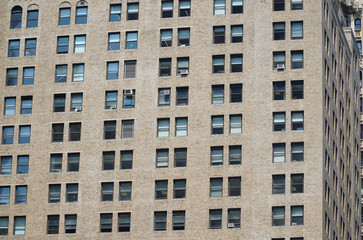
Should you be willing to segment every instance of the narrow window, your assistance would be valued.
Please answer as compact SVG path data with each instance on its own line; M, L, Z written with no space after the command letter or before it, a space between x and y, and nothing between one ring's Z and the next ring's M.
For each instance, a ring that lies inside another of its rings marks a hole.
M291 51L291 68L294 69L302 69L303 67L303 51L301 50L297 51Z
M175 148L174 151L174 167L186 167L187 165L187 149L185 148Z
M116 137L116 121L104 121L104 139L106 140L111 139L115 139Z
M303 0L291 0L291 10L302 10L303 8Z
M26 227L26 216L15 216L14 219L14 235L25 235Z
M61 188L61 184L50 184L49 187L49 198L48 202L51 203L58 203L60 202Z
M72 81L75 82L83 82L84 80L84 64L73 64L73 77Z
M53 112L64 112L65 110L65 104L66 94L54 94L53 107Z
M155 199L167 199L168 184L168 180L156 180L155 183Z
M110 80L118 79L119 73L119 63L118 61L116 62L107 62L107 78L105 79Z
M230 115L230 128L229 130L230 134L241 134L242 132L242 115Z
M121 4L111 4L110 7L110 13L109 20L110 22L114 22L121 21Z
M0 169L0 175L11 175L12 169L12 156L1 156Z
M230 58L231 64L231 72L233 73L238 72L242 72L243 70L243 55L241 54L231 54Z
M66 214L65 217L65 221L64 226L65 230L65 234L72 234L76 233L77 221L77 215L75 214Z
M232 0L232 14L236 14L243 13L243 0Z
M159 168L168 167L169 155L169 150L167 149L157 149L156 152L156 167Z
M83 94L84 93L72 93L71 96L71 109L69 110L76 112L81 112L82 110Z
M213 43L216 44L224 44L225 42L225 26L214 26L213 29Z
M272 194L285 194L285 175L273 175L272 178Z
M13 144L14 138L14 126L3 126L2 137L2 144Z
M66 82L67 80L67 65L56 65L56 71L55 82L58 83Z
M164 18L172 18L173 16L173 0L163 0L162 3L162 12L161 17Z
M137 49L138 34L137 30L136 32L126 32L126 49Z
M131 218L131 213L129 212L127 213L118 213L118 232L130 232Z
M128 60L124 61L124 78L135 78L136 76L136 65L137 61L135 60Z
M9 205L10 203L10 187L8 186L1 186L0 189L0 205Z
M121 163L120 165L121 169L132 169L133 156L133 152L132 150L128 150L126 151L121 151Z
M273 82L273 100L285 100L285 81L281 81L279 82Z
M172 29L162 29L164 30L160 30L160 47L172 47Z
M241 196L241 177L229 177L228 180L228 196Z
M16 105L16 97L5 97L4 102L4 115L15 115Z
M279 71L284 71L285 67L285 52L273 52L273 69Z
M117 50L121 49L120 48L120 33L109 33L108 38L108 51Z
M50 157L50 173L61 173L62 171L62 154L51 154Z
M101 233L106 232L112 232L112 222L113 214L111 213L101 213L100 216L100 231Z
M7 71L6 82L6 86L15 86L17 85L18 73L18 68L8 68Z
M63 37L58 37L57 48L57 53L60 54L64 53L68 53L69 39L69 37L67 36L61 36Z
M180 57L182 58L177 58L177 75L180 76L187 76L189 73L189 57Z
M158 119L157 124L157 137L169 137L170 120L171 119Z
M222 227L222 209L212 209L214 210L209 210L209 229L221 229Z
M114 170L115 156L115 152L113 151L109 151L107 152L103 152L102 165L102 170Z
M138 20L139 14L139 3L128 3L127 6L127 20Z
M31 131L31 126L29 125L25 125L27 126L19 126L19 144L21 144L30 143Z
M87 15L88 7L86 6L82 7L77 7L76 10L76 24L86 24L87 22Z
M128 182L119 182L119 200L122 201L129 201L131 200L132 192L132 182L130 181L126 181Z
M62 123L58 124L52 124L52 142L63 142L63 138L64 124Z
M101 183L101 194L102 196L101 201L113 201L113 195L114 187L114 183L112 182L108 183Z
M162 89L158 89L158 106L170 106L170 88L160 88Z
M295 81L291 81L291 98L294 99L303 99L304 97L304 90L303 92L304 86L304 81L302 80L297 80Z
M273 0L273 10L276 11L284 11L285 9L285 0Z
M285 207L272 207L272 226L284 226L285 224Z
M285 112L276 112L278 113L273 113L273 131L285 131Z
M47 220L47 234L59 234L59 215L48 215Z
M186 179L182 179L178 180L174 180L174 198L176 199L181 198L185 198L186 196Z
M211 147L211 165L214 166L219 165L223 165L223 146L217 146L215 147Z
M301 21L294 21L292 22L291 23L291 39L302 39L303 37L303 22Z
M0 236L6 236L8 235L9 227L9 217L0 217Z
M302 206L291 206L291 226L304 225L304 207Z
M190 44L190 28L179 28L178 31L178 46L189 46Z
M21 28L22 20L22 8L20 6L16 6L12 8L11 13L10 29L14 29Z
M85 52L86 44L86 35L79 35L74 37L74 53L83 53Z
M302 111L299 111L295 112L291 112L292 126L291 125L292 130L304 130L304 112Z
M78 184L67 184L66 187L66 202L77 202L78 200Z
M226 12L225 6L226 8L225 1L226 0L214 0L214 15L225 15L225 10Z
M231 25L231 43L242 43L243 41L243 25Z
M80 157L80 153L68 153L68 158L67 171L70 172L78 172L79 170Z
M17 168L17 174L26 174L28 173L29 165L29 156L27 155L20 155L19 157L18 155Z
M71 12L71 8L60 8L59 11L59 25L70 25L70 18Z
M304 191L304 174L291 174L291 193L303 193Z
M23 70L23 85L33 85L34 81L34 74L35 68L33 67L24 67Z
M8 53L8 57L19 57L20 47L20 40L9 40Z
M277 23L273 23L273 40L285 40L285 22L275 22Z
M27 200L27 186L16 186L16 193L15 200L15 204L26 204Z
M224 73L225 71L225 56L223 55L214 55L213 57L212 55L213 61L213 74L217 74Z
M176 118L175 121L175 136L187 136L188 134L188 118Z
M34 28L38 27L38 17L39 11L37 10L28 10L27 13L27 28Z
M241 214L241 209L239 208L237 209L228 209L228 228L240 228Z
M135 100L136 90L134 89L126 89L128 90L123 90L123 108L134 108L135 106Z
M210 197L222 197L223 195L223 178L210 178Z
M117 104L118 92L116 91L106 91L105 96L105 109L117 109Z
M69 141L80 141L81 139L81 123L69 123Z
M229 146L229 164L232 165L237 165L241 164L242 160L242 146L238 145L240 146Z
M238 102L242 102L242 84L231 84L230 87L230 102L233 103Z
M304 143L302 142L298 142L296 143L291 143L291 161L296 161L301 162L299 161L304 161Z
M276 143L274 144L273 145L273 161L274 163L278 163L285 162L285 143Z
M134 120L122 120L122 131L121 135L122 134L121 138L124 139L129 138L133 138L134 136Z
M213 85L212 88L212 104L223 104L224 102L224 85Z
M179 17L187 17L191 15L191 1L189 0L179 0Z
M35 56L36 54L36 44L37 40L35 39L25 39L25 49L24 56Z
M161 211L163 212L154 212L154 231L166 231L167 224L167 212L165 211Z
M172 221L173 225L173 230L184 230L185 228L185 211L173 211L173 217Z
M171 58L165 58L163 59L159 59L159 76L162 77L167 76L171 76L171 60L172 62Z
M223 134L224 132L224 116L213 116L211 117L212 127L212 134Z
M188 105L188 93L189 88L187 87L177 87L176 90L176 105L179 106L183 106Z

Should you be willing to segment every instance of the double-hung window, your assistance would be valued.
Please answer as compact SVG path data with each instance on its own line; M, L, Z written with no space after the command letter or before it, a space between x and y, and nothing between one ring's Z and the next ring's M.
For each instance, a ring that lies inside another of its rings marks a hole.
M25 204L27 201L27 187L26 185L24 186L16 186L16 190L15 203L18 204Z
M58 234L59 232L59 215L48 215L47 218L47 234Z
M285 162L285 143L274 143L273 146L273 162L276 163L280 163Z
M131 222L131 213L129 212L125 212L123 213L118 213L118 232L130 232Z
M18 155L17 162L17 174L26 174L28 173L29 165L29 155L20 155L19 157Z
M225 15L226 9L226 7L225 0L214 0L214 15Z
M242 102L242 84L231 84L230 87L230 102L233 103L238 102Z
M14 29L21 28L22 20L22 8L20 6L16 6L12 8L11 12L11 16L10 29Z
M167 199L168 187L168 180L156 180L155 183L155 199Z
M273 0L273 11L284 11L285 9L285 0Z
M185 228L185 211L173 211L173 216L172 220L173 226L173 230L184 230Z
M243 70L243 55L241 54L231 54L230 58L231 64L231 70L229 70L233 73L238 72L242 72Z
M126 32L126 49L137 49L138 33L139 32L136 31L132 32Z
M285 81L281 81L277 82L273 82L273 100L284 100L285 98Z
M158 106L170 106L170 88L161 88L159 89L158 90Z
M303 193L304 191L304 174L291 174L291 193Z
M228 196L241 196L241 177L229 177L228 180Z
M119 200L122 201L127 201L131 200L132 190L132 182L130 181L126 181L128 182L119 182Z
M159 75L160 77L169 76L171 75L171 65L172 59L170 58L162 58L160 59L159 60Z
M177 58L177 75L183 76L187 76L189 73L189 57L179 57L181 58Z
M167 226L166 221L167 223L167 212L165 211L161 211L163 212L154 212L154 231L165 231Z
M182 118L176 118L175 121L175 136L187 136L188 134L188 118L184 117Z
M273 40L285 40L285 22L276 22L274 23L273 24Z
M189 46L190 44L190 28L179 28L178 31L178 46Z
M1 186L0 189L0 205L9 205L10 203L10 186Z
M66 94L54 94L53 107L53 112L64 112L65 110L65 104Z
M117 101L118 95L118 91L106 91L105 96L105 109L116 109L117 107Z
M128 3L127 6L127 20L138 20L139 14L139 3Z
M121 151L121 159L120 168L123 169L132 169L133 155L133 151L131 150L127 150L125 151Z
M295 112L291 112L291 118L292 122L291 129L294 130L304 130L304 112L302 111L297 111Z
M117 61L115 62L107 62L107 75L106 79L109 80L111 80L118 79L119 73L119 62Z
M214 146L216 147L211 147L211 164L212 166L223 165L223 146Z
M242 115L238 114L240 115L230 115L230 134L241 134L242 132Z
M78 200L78 183L74 183L76 184L66 184L66 202L77 202Z
M185 148L175 148L174 151L174 167L186 167L187 165L187 149Z
M15 115L16 105L16 97L5 97L4 110L4 115Z
M9 68L7 69L6 82L6 86L15 86L17 85L18 75L18 68Z
M57 53L60 54L64 53L68 53L69 41L69 36L60 36L62 37L58 37L57 48Z
M125 60L124 63L124 78L135 78L136 76L136 68L137 60Z
M283 52L279 51L281 52L273 52L273 69L276 70L280 71L285 69L285 52L281 51Z
M33 85L34 81L34 74L35 68L33 67L24 67L23 70L23 85Z
M221 229L222 227L222 209L213 209L209 210L209 229Z
M50 173L58 173L62 172L62 154L51 154L50 157Z
M160 47L171 47L172 45L172 29L164 29L160 30Z
M70 18L71 12L71 8L60 8L59 11L59 25L70 25Z
M213 43L216 44L224 44L225 42L225 26L214 26L213 29Z
M109 182L105 183L101 183L101 201L113 201L114 184L113 182Z
M80 141L81 139L81 123L77 122L75 123L69 123L69 141Z
M241 214L241 209L239 208L235 208L237 209L228 209L228 228L240 228Z
M30 143L31 131L31 126L29 125L25 125L23 126L19 126L19 144L21 144Z
M177 106L188 105L188 93L189 87L177 87L176 90L176 104Z
M181 179L177 180L174 180L174 197L175 199L180 198L185 198L186 196L186 179Z
M164 18L172 18L173 16L173 0L163 0L162 3L162 7L161 5L162 10L161 17Z
M15 216L14 219L14 235L25 235L26 223L26 216Z
M78 36L74 36L74 53L83 53L85 52L86 44L86 35L76 35Z
M115 152L113 151L106 151L108 152L103 152L102 163L102 170L114 170L115 160Z
M64 226L65 230L64 230L66 234L76 233L77 221L77 215L75 214L66 214L65 217L65 221Z
M223 195L223 178L210 178L210 197L222 197Z
M110 7L110 13L109 20L110 22L114 22L121 21L121 4L111 4Z
M157 137L169 137L170 119L158 119L157 122Z
M11 175L12 169L12 156L1 156L0 171L0 175Z
M55 80L56 83L66 82L67 80L67 65L56 65L56 69Z
M24 56L35 56L36 54L36 44L37 40L35 39L25 39L25 49Z
M303 51L301 50L297 50L299 51L291 51L291 68L294 69L299 69L303 68Z
M232 165L236 165L241 164L242 160L242 147L241 145L237 145L235 146L229 146L229 164Z
M101 233L106 232L112 232L112 222L113 214L111 213L101 213L100 216L100 231Z
M213 85L212 88L212 104L223 104L224 102L224 85Z
M273 175L272 178L272 194L285 194L285 175Z
M76 10L76 24L86 24L87 22L87 15L88 7L86 6L82 7L77 7Z
M75 82L83 82L84 80L84 65L83 63L81 64L73 64L73 76L72 81Z
M120 33L109 33L108 38L108 50L110 51L115 50L119 50L120 48Z
M212 116L211 119L212 130L212 134L223 134L224 132L224 116Z
M303 37L303 21L295 21L291 22L291 39L302 39Z
M295 161L299 162L304 161L304 143L302 142L293 142L295 143L291 143L291 161Z
M231 25L231 43L239 43L243 42L243 25Z
M302 10L303 8L303 0L291 0L291 10Z
M304 84L303 80L294 80L296 81L291 81L291 98L294 99L303 99L304 97L304 93L303 88L304 90Z
M302 206L291 206L291 226L304 225L304 207Z
M64 124L62 123L58 124L52 124L52 142L63 142L63 138Z
M189 0L179 0L179 17L187 17L191 15L191 1Z
M2 144L13 144L14 138L14 126L3 126L2 137Z
M115 139L116 137L116 121L114 120L112 121L104 121L104 138L105 140L110 139Z
M272 207L272 226L284 226L285 224L285 207Z
M81 153L68 153L68 160L67 171L70 172L78 172L79 170L80 154Z
M273 113L273 131L285 131L285 121L286 123L285 116L285 112L277 112Z
M213 69L212 73L217 74L226 72L225 71L225 56L223 55L214 55L213 57L212 55L213 63Z
M157 168L168 167L169 155L169 150L167 149L157 149L156 152L156 166Z
M6 236L8 235L9 227L9 217L0 217L0 236Z
M236 14L243 13L243 0L232 0L232 14Z
M134 120L122 120L122 125L121 138L124 139L129 138L133 138L134 136Z
M20 40L9 40L8 55L8 57L19 57L20 45Z
M76 112L81 112L82 110L83 94L84 93L72 93L71 96L71 106L70 110Z

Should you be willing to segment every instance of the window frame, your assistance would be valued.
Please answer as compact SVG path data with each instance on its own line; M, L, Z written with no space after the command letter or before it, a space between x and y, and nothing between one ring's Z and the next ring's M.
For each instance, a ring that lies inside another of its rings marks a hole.
M64 8L60 8L59 11L59 15L58 24L59 26L70 25L71 12L71 8L70 7L66 7ZM64 11L65 16L62 16L63 13L62 12Z
M173 0L162 0L161 3L161 18L172 18L173 16L173 6L174 8Z
M223 215L222 209L210 209L209 212L209 229L222 229L222 213Z
M214 0L214 15L225 15L226 13L226 4L225 0Z
M187 106L189 102L189 87L187 86L183 87L176 87L176 106Z
M10 25L10 29L16 29L21 28L22 22L22 11L23 11L22 7L18 6L14 6L11 11Z
M23 80L22 85L33 85L34 83L35 67L23 67Z
M6 71L6 86L17 86L18 78L18 68L7 68Z
M272 226L285 226L285 215L286 215L285 211L285 207L283 206L273 206L272 209Z
M113 198L114 192L114 183L112 182L102 182L101 185L101 201L104 202L108 201L112 201L115 199Z
M210 178L210 193L209 197L212 198L216 198L223 197L223 178L219 177L217 178Z
M286 162L286 144L284 143L274 143L272 144L273 148L273 153L272 162L275 163L282 163Z
M213 26L213 44L224 44L227 42L225 41L226 35L226 29L224 25L220 26Z
M304 130L304 111L292 111L291 114L291 130L294 131L300 131Z
M133 49L137 49L138 47L138 31L127 31L126 34L126 42L125 49L129 50ZM136 39L135 37L136 35Z
M286 183L285 174L275 174L277 175L272 175L272 194L285 194Z
M241 165L242 163L242 145L230 145L229 148L229 156L228 154L229 160L229 165ZM235 152L237 153L234 153Z
M47 218L47 234L59 234L59 215L48 215Z
M282 132L286 131L286 112L273 112L273 131L276 132Z
M48 191L48 203L60 203L61 197L61 184L49 184ZM53 191L52 189L53 187Z
M6 56L11 57L19 57L20 51L20 39L10 39L8 42L8 55Z
M187 148L175 148L174 151L174 167L186 167L187 165ZM185 154L185 158L184 156Z
M15 204L26 204L27 202L27 198L28 186L26 185L17 185L15 188L16 195L15 196Z
M225 55L213 55L212 58L212 74L221 74L225 73Z
M110 170L114 170L115 166L115 151L103 151L102 156L102 169L103 171Z
M169 149L156 149L156 168L167 168L169 164Z
M131 201L132 199L132 181L120 181L119 184L119 201Z
M127 3L127 20L138 20L139 16L139 2L131 2ZM136 9L131 9L131 6L138 6L136 7L132 7Z
M188 136L188 117L179 117L175 118L175 137L184 137Z
M110 22L117 22L121 21L121 17L122 5L121 3L113 3L115 4L110 4L109 21ZM117 9L116 10L112 8L114 8L117 7Z
M304 36L303 31L304 33L303 28L303 21L291 21L291 39L303 39L303 34ZM300 23L301 25L301 31L300 28ZM297 28L299 29L296 29Z
M110 120L108 121L104 121L104 140L111 140L116 139L116 120Z
M121 212L123 213L118 213L118 232L130 232L131 224L131 213L129 212Z
M86 35L75 35L74 38L74 53L85 53L86 49Z
M11 156L1 156L0 163L0 175L11 175L12 173L12 167L13 157Z
M191 1L189 0L179 0L179 17L187 17L191 16Z
M285 100L286 96L286 82L284 81L274 81L273 84L273 100L277 101L280 100Z
M75 202L79 202L78 201L79 183L67 183L66 186L66 198L65 202L71 203Z
M185 230L185 212L184 210L174 211L172 213L172 230Z
M302 205L298 206L291 206L291 226L299 226L304 225L304 206ZM297 211L299 212L294 212ZM301 210L301 214L300 212Z
M155 200L166 200L168 197L168 180L155 180Z
M273 22L273 40L285 40L286 26L285 22Z
M31 140L31 125L21 125L19 126L19 130L18 143L21 144L29 144Z
M242 43L243 41L243 25L231 25L231 43ZM234 30L235 28L235 32Z
M124 139L133 139L134 137L134 124L135 124L133 119L128 119L130 120L122 120L122 124L121 128L122 128L121 134L121 138Z
M88 7L89 6L77 6L76 9L76 15L75 24L87 24ZM85 10L85 11L82 10L86 9Z
M120 32L111 32L113 33L108 33L108 51L115 51L120 50Z
M100 233L112 232L113 213L100 213Z
M172 29L160 29L160 47L172 47L172 39L173 33Z
M133 150L122 150L120 154L120 159L121 163L120 164L120 168L121 170L132 169L133 161Z
M232 134L242 134L242 124L243 120L242 118L242 114L233 114L229 115L229 122L230 120L229 129L229 133Z
M231 197L240 197L241 195L241 177L228 177L228 196Z
M154 231L166 231L167 229L167 211L155 211L154 214Z
M57 39L57 54L64 54L69 52L69 36L58 36Z
M161 118L157 119L157 137L170 137L170 119L168 118Z
M78 152L67 153L67 172L77 172L79 171L80 157L80 153Z
M124 63L124 79L132 78L136 78L137 70L137 60L125 60Z
M25 39L25 43L24 56L36 56L36 51L37 39L35 38L28 38L30 39Z
M106 91L105 94L105 109L117 109L118 97L118 92L117 90L115 91Z
M84 63L76 63L78 64L73 64L72 70L72 82L82 82L84 81L85 65Z
M76 233L77 225L77 214L65 214L64 227L64 233L67 234L74 234Z
M29 168L29 155L18 155L17 158L17 174L28 174Z
M291 145L291 161L294 162L303 162L304 160L304 142L292 142Z
M5 97L4 100L4 112L3 114L7 116L11 115L15 115L16 111L16 97Z
M80 122L73 122L69 123L69 136L68 141L81 141L81 133L82 123Z
M295 174L291 174L291 194L305 193L304 192L304 174L302 173L297 173Z
M211 134L214 135L223 135L224 133L224 116L222 115L215 115L211 116Z
M304 51L302 50L294 50L292 51L291 52L291 69L303 69L304 67Z

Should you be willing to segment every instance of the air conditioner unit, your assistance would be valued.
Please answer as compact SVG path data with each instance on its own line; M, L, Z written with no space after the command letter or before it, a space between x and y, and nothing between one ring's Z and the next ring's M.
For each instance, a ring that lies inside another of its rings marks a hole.
M72 109L73 111L78 112L82 111L82 107L74 107L76 108Z
M170 90L161 90L160 93L160 95L170 95Z
M285 65L283 64L277 64L276 66L276 70L279 71L284 71L285 67Z
M180 71L180 75L188 75L189 72L188 69L183 69Z
M228 228L234 228L235 227L234 223L228 223Z
M111 105L110 108L111 110L116 109L117 109L117 105Z
M128 90L124 90L125 95L128 96L132 96L134 93L133 89L126 89Z

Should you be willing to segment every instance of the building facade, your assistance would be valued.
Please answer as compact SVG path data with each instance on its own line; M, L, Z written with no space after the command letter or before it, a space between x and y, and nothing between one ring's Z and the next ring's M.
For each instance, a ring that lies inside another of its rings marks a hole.
M0 235L13 239L253 239L275 240L360 239L360 211L359 64L359 55L351 29L343 28L344 20L338 13L339 3L329 0L283 0L261 1L223 0L138 0L84 1L9 0L0 2L0 38L1 114Z

